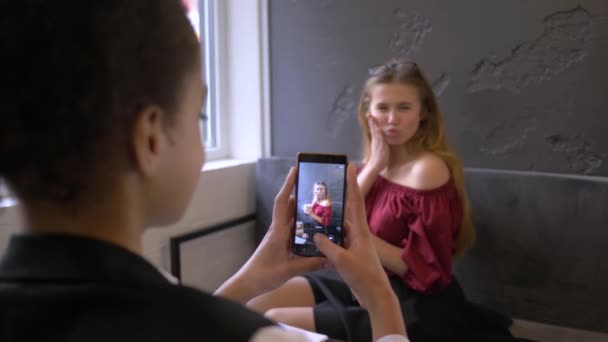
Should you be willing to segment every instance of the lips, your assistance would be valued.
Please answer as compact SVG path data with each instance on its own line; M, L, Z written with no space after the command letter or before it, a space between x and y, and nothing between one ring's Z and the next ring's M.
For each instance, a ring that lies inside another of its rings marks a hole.
M395 136L399 135L399 130L395 129L389 129L385 131L385 134L388 136Z

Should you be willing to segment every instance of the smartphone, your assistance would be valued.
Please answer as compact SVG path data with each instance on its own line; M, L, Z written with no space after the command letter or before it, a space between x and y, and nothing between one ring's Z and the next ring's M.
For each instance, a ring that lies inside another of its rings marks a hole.
M346 188L347 157L343 155L311 153L298 153L297 158L297 165L298 169L295 194L296 201L294 225L292 231L292 252L297 255L304 256L324 256L317 248L313 240L314 234L324 234L332 241L340 246L344 245L344 203Z

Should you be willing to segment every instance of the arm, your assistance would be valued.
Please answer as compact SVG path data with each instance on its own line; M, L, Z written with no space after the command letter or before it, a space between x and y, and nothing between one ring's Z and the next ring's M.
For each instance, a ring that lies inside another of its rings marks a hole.
M394 291L389 287L387 292L383 287L377 294L371 304L366 307L369 313L372 329L373 341L377 341L381 338L388 335L396 335L407 336L400 304Z
M407 336L400 305L377 256L367 223L363 199L357 185L356 173L352 165L348 168L347 178L348 186L346 202L347 206L345 211L347 222L345 229L348 238L343 248L333 243L324 234L315 234L314 239L318 248L325 255L354 293L362 307L366 308L369 313L374 342L387 335L396 335Z
M350 165L348 173L347 207L346 214L348 224L344 227L349 238L345 248L336 245L322 234L315 234L315 241L320 250L324 253L351 288L357 295L362 305L369 310L374 340L387 336L399 335L405 340L406 332L400 305L381 266L374 248L366 221L363 200L358 190L354 168ZM287 200L295 182L295 172L292 170L275 202L271 227L254 253L243 267L214 293L242 303L253 297L276 288L292 277L318 268L327 260L323 258L295 258L289 254L290 232L291 227L289 223L293 218L294 199Z
M258 291L257 291L252 287L248 287L249 282L237 273L220 286L215 292L214 295L223 297L242 304L246 303L251 299L258 295Z
M449 282L451 278L452 256L455 245L454 237L462 221L462 210L458 193L455 187L451 186L439 191L423 192L418 195L415 206L416 215L407 222L409 230L406 237L401 241L402 251L401 258L407 266L407 272L401 275L411 288L421 291L427 291L436 288L440 288ZM451 177L449 171L443 160L429 153L415 164L411 172L410 182L414 188L424 190L438 189L447 183Z
M403 244L398 246L389 243L376 236L373 237L373 241L380 260L384 267L394 273L403 277L410 268L405 260L411 260L421 253L434 255L441 252L434 249L438 248L442 250L451 248L451 245L444 246L439 242L449 243L449 240L439 239L436 238L442 234L437 232L435 226L439 224L439 229L443 229L443 224L434 222L439 218L445 214L443 212L431 211L425 209L418 214L425 218L421 221L426 223L421 226L419 222L412 223L416 226L409 229L419 227L427 233L415 238L411 235L406 239L419 248L410 249L406 252ZM418 189L424 190L437 188L449 180L450 175L448 170L443 161L437 158L432 155L428 155L421 159L416 165L413 171L410 175L411 186ZM434 267L426 262L424 268ZM427 245L427 239L432 240L431 245Z
M402 257L403 253L403 248L398 247L388 243L380 238L376 236L372 236L372 240L379 257L381 264L386 268L397 275L402 276L407 272L408 268Z
M332 215L332 206L331 204L327 205L329 206L323 207L323 210L321 218L321 222L324 227L326 227L329 225Z
M292 225L295 201L290 195L295 183L296 171L292 168L280 192L275 198L271 224L265 236L253 254L240 270L215 291L215 295L221 296L243 304L256 296L277 288L289 279L295 276L321 268L325 260L318 257L293 257L290 250Z
M324 226L325 228L330 222L332 213L332 209L331 205L330 205L326 207L319 204L317 206L318 209L320 207L322 210L320 214L320 215L315 214L311 209L311 211L308 215L313 218L316 222Z
M363 198L366 197L376 178L380 173L389 164L389 150L388 145L385 140L383 134L380 130L376 121L369 113L367 116L370 129L371 141L371 153L367 162L366 162L364 167L358 175L357 180Z
M380 174L381 170L379 167L374 167L371 163L367 163L359 173L357 177L357 182L361 190L362 195L365 197L368 193L372 186L377 176Z
M322 224L322 218L312 212L310 212L309 215L314 221L320 224Z

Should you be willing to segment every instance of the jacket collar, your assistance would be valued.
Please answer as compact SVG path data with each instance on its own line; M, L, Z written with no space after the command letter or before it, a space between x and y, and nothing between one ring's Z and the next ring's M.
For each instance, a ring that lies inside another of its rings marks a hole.
M58 282L73 281L111 283L118 283L134 286L139 285L144 286L153 283L162 283L169 284L168 280L151 264L142 257L116 245L103 241L71 235L49 234L17 234L12 237L4 255L0 262L0 281L39 281Z

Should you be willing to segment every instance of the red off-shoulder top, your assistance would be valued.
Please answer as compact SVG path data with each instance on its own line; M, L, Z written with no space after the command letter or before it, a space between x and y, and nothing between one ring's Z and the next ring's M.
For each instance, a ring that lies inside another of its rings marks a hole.
M326 227L329 225L331 217L332 217L332 206L323 206L317 203L314 203L311 209L312 213L313 213L321 218L322 222L318 222L324 227Z
M423 292L434 292L443 288L450 283L452 272L452 258L456 248L457 236L461 226L463 212L461 199L452 178L440 187L430 190L418 190L392 182L382 176L378 176L367 195L365 200L367 219L372 233L393 245L403 248L402 258L409 269L401 277L410 288Z

